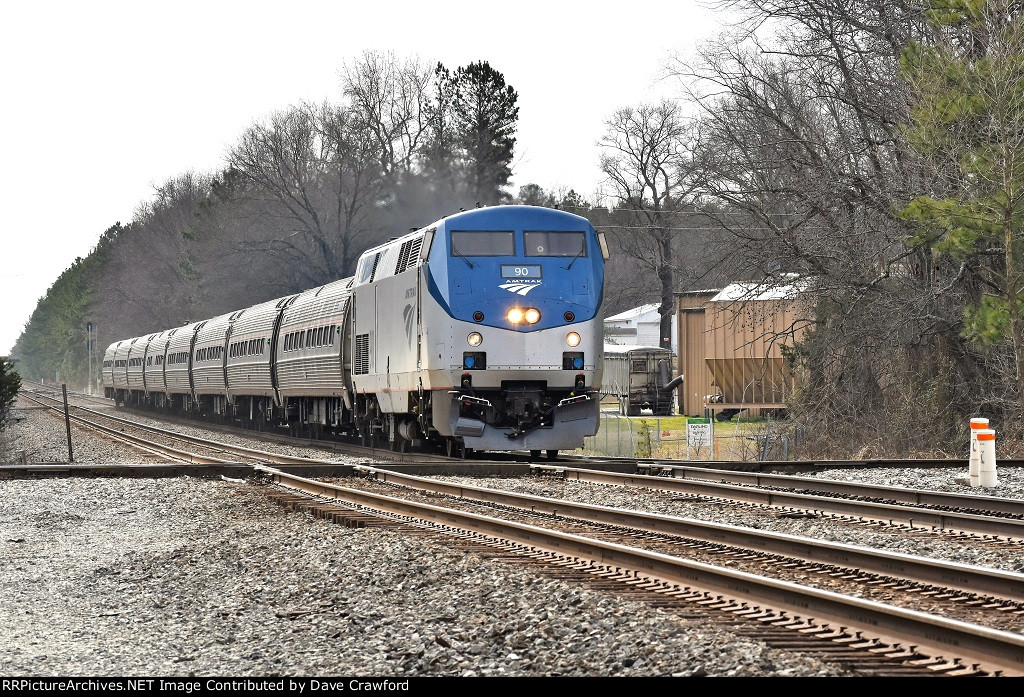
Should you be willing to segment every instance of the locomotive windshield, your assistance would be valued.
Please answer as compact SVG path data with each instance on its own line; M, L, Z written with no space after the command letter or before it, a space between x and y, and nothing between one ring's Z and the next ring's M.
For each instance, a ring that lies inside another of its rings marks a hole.
M451 256L456 257L497 256L514 256L515 250L513 231L452 231L450 235L451 239Z
M525 251L525 256L568 257L586 256L585 237L584 232L541 231L524 231Z

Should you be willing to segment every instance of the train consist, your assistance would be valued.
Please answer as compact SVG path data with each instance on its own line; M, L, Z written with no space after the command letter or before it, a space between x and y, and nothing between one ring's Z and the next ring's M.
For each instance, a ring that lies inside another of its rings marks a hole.
M397 451L426 446L453 454L479 450L530 450L534 456L582 447L584 437L597 432L603 343L601 310L607 245L586 219L562 211L530 206L496 206L459 213L364 252L359 259L355 276L206 320L110 344L104 356L102 378L105 395L121 403L216 420L233 420L261 429L283 427L315 437L331 434L389 445Z

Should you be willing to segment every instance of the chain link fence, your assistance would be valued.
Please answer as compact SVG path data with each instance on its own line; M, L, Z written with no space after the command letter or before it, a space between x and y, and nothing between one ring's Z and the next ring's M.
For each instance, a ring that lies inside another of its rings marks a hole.
M613 411L601 411L598 434L586 439L580 454L615 457L648 457L673 459L747 461L786 460L794 458L803 441L801 429L783 421L748 422L717 427L714 439L714 454L711 447L691 447L687 444L685 423L678 417L650 417L630 418Z

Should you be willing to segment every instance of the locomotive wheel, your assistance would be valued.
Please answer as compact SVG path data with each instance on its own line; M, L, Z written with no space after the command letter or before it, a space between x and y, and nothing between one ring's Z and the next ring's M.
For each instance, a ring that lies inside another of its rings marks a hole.
M532 460L537 460L541 458L542 452L540 449L533 449L529 452Z
M548 449L547 452L547 460L557 460L559 450L556 449L552 450Z

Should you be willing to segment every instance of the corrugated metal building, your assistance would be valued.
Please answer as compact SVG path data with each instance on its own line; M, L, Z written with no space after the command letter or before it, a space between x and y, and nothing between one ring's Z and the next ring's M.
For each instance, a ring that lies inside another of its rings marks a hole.
M683 373L684 381L677 393L680 414L691 415L703 415L705 396L713 393L712 376L705 363L706 323L706 305L721 289L684 292L676 294L677 336L678 353L677 358L677 372Z
M685 379L678 396L680 413L691 415L703 415L706 410L717 412L728 409L747 409L758 414L761 409L783 409L795 386L795 379L783 358L781 346L793 345L807 327L806 314L801 311L800 288L796 283L769 287L755 283L734 283L722 289L698 291L677 294L677 315L679 362Z

